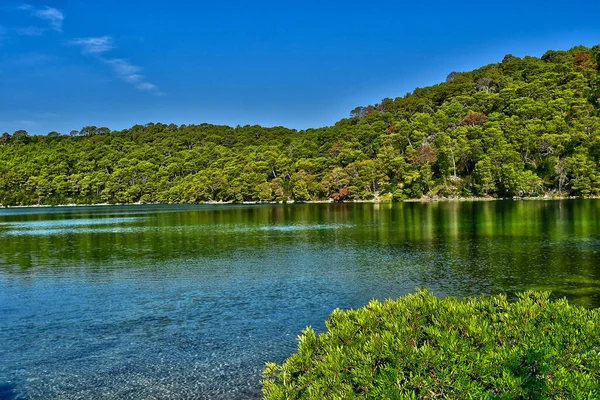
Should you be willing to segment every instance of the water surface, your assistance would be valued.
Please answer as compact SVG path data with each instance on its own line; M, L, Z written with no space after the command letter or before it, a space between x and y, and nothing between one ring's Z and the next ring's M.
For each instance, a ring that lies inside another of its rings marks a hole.
M373 298L385 299L413 292L416 287L428 287L436 294L463 296L514 292L529 289L550 290L584 307L600 307L600 201L592 200L450 203L270 205L266 206L138 206L66 207L0 210L0 399L67 399L146 398L260 399L259 375L266 361L281 361L295 350L297 333L308 324L323 330L323 321L334 308L360 307Z

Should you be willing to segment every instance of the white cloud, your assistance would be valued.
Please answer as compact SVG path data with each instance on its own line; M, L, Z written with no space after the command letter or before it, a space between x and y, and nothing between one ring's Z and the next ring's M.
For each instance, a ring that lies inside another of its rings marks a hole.
M20 5L17 9L24 11L29 11L31 16L32 16L48 23L49 27L53 30L57 32L62 32L62 27L64 19L64 14L60 11L58 9L46 6L45 8L36 8L31 5L27 4ZM42 33L47 29L39 28Z
M146 81L146 77L140 73L143 69L136 65L131 64L128 60L122 59L102 59L103 62L109 65L120 79L135 86L139 90L150 92L157 95L162 95L157 85Z
M34 15L38 18L47 21L50 25L52 29L58 32L62 32L62 26L64 18L64 14L60 11L54 8L47 7L44 9L39 9L34 11Z
M74 38L65 43L70 45L79 47L82 54L92 56L98 60L110 66L119 79L134 86L138 90L145 91L157 95L164 95L160 91L157 85L147 81L145 76L141 74L142 68L129 62L128 60L119 58L108 58L104 54L116 48L113 37L106 35L104 36ZM52 7L38 8L28 4L24 4L17 8L24 11L29 11L30 15L39 19L45 21L49 24L49 28L41 28L36 26L32 26L17 29L17 34L29 36L40 36L50 29L58 32L62 32L62 26L64 19L64 14L57 9ZM0 25L0 42L2 35L2 28Z
M151 91L155 91L159 88L157 86L151 83L147 82L143 82L137 85L136 84L136 88L140 90Z
M103 61L110 65L114 69L116 73L134 82L144 78L137 73L141 71L141 68L137 66L131 64L128 60L120 59L108 59Z
M131 75L126 75L124 78L127 82L132 83L134 84L144 80L146 78L142 75L138 74L129 74Z
M0 124L3 125L11 125L19 127L16 129L21 129L35 127L33 126L37 125L37 121L26 119L20 119L16 120L0 120Z
M26 36L39 36L43 35L46 30L42 28L34 26L28 26L30 27L21 28L17 28L16 30L19 35Z
M69 40L69 44L74 45L81 46L82 53L87 54L92 54L97 55L111 50L115 48L112 37L108 36L103 36L101 37L97 37L77 38L70 41Z
M26 53L17 54L10 58L10 63L16 66L21 67L36 67L50 64L56 62L59 58L53 55L44 53L34 52L28 52Z

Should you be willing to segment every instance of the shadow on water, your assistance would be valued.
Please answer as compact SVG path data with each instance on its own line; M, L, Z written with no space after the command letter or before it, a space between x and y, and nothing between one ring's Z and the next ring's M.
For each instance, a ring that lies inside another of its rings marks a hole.
M14 384L10 383L0 383L0 400L24 400L24 398L20 396L18 396L16 392L15 393L16 387Z

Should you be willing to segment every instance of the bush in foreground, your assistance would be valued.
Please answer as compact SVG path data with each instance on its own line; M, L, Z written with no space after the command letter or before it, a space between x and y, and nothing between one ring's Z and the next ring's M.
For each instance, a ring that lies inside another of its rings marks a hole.
M298 350L281 365L268 363L263 375L263 393L265 399L351 399L355 398L394 399L600 399L600 309L590 310L568 304L566 300L550 300L548 293L529 292L519 295L518 300L511 303L502 295L475 299L437 298L425 290L415 294L384 302L372 301L365 307L347 311L335 310L326 322L327 332L317 335L310 326L300 335Z

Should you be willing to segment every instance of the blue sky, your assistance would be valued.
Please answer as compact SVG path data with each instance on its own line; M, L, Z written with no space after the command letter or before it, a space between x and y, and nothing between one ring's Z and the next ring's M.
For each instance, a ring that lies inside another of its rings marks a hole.
M0 0L0 132L21 129L40 134L55 130L64 133L90 124L119 130L139 123L156 122L186 124L207 122L232 125L259 124L267 126L282 125L299 129L329 125L344 117L356 106L376 103L384 97L396 97L416 88L443 81L449 72L470 70L485 64L500 61L505 54L541 56L546 49L567 49L579 44L590 46L600 43L599 2L574 0L567 2L539 1L467 2L428 1L414 2L386 1L252 1L106 0L100 1L54 0L19 2Z

